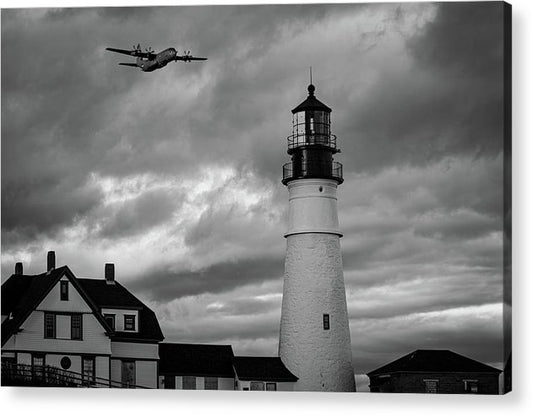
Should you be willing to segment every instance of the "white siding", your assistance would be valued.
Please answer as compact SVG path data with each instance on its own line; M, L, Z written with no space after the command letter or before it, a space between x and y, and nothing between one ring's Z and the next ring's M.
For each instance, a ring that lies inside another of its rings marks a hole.
M158 388L157 361L145 361L135 360L135 384L139 386L151 388ZM122 380L122 360L118 359L111 359L111 379L116 382L120 383Z
M106 380L110 378L109 369L109 361L110 361L109 357L96 357L95 359L95 363L96 377L99 377ZM104 380L99 380L102 381Z
M121 381L121 364L122 366L121 360L112 359L110 360L111 366L111 377L110 377L112 381L120 383Z
M157 361L135 361L136 377L136 385L144 387L157 388Z
M110 339L106 336L103 328L96 318L91 314L83 314L83 340L57 339L52 339L44 338L44 312L40 311L33 311L20 328L23 331L12 336L13 342L10 348L21 351L28 351L57 352L66 354L71 353L75 353L98 354L107 355L111 354L111 344ZM70 331L70 319L68 325ZM58 325L61 320L57 320Z
M63 357L68 357L71 361L71 367L66 370L71 372L81 373L82 370L81 365L81 355L53 354L46 354L45 359L45 364L53 367L62 368L60 362Z
M37 310L57 311L66 312L85 312L90 313L91 311L90 307L88 306L79 293L69 280L69 292L68 301L60 301L60 281L55 285L42 302L38 305ZM67 277L63 277L61 281L68 281Z
M218 390L235 390L234 385L234 378L222 378L218 377ZM197 376L196 379L196 390L205 390L205 378ZM176 376L176 389L180 390L183 389L183 376ZM164 388L164 382L163 384L164 377L160 376L159 383L160 388Z
M276 382L276 391L293 391L295 386L295 382ZM250 389L250 385L251 381L244 381L238 380L237 382L237 386L236 390L242 390L246 388ZM265 384L265 392L266 390L266 383L270 383L272 381L263 381ZM258 381L262 381L260 380L255 380Z
M293 391L295 386L295 382L278 382L277 385L277 391Z
M158 344L141 343L127 342L111 342L111 349L113 358L128 358L151 359L159 359L158 348Z
M196 390L204 390L204 377L196 377Z
M234 390L234 379L232 378L218 378L218 390Z

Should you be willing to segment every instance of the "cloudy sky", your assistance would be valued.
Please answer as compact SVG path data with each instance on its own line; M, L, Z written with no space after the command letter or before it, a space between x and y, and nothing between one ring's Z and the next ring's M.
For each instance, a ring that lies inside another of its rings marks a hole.
M77 277L103 277L104 262L115 262L117 279L155 310L167 341L231 344L237 355L276 355L278 341L288 201L286 188L281 184L281 166L288 161L286 138L291 131L291 109L306 98L311 65L317 97L333 109L332 126L342 152L335 159L343 163L345 181L339 188L339 218L344 235L342 245L355 372L361 375L418 348L449 349L501 368L503 359L503 302L503 9L501 3L407 3L399 4L244 6L2 10L1 245L2 282L13 273L15 261L23 261L25 274L44 272L47 250L55 250L58 265L67 264ZM105 51L106 47L129 48L136 43L159 50L172 46L210 59L202 63L175 63L151 74L116 65L133 59ZM358 377L359 389L367 382Z

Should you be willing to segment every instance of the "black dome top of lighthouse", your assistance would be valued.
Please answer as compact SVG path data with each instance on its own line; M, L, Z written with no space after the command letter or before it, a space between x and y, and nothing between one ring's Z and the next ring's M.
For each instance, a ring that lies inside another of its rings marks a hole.
M300 104L292 110L292 114L299 112L310 110L316 110L331 113L332 110L330 108L320 101L314 96L315 87L312 83L308 87L309 96Z

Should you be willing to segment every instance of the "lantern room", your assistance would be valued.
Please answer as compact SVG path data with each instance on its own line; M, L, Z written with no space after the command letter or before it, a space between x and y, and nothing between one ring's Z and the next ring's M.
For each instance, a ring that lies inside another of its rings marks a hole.
M291 161L283 166L283 178L282 183L287 184L290 180L309 178L316 178L335 179L339 184L343 182L342 174L342 164L333 161L333 155L339 151L336 146L336 136L331 134L330 119L331 109L316 98L314 94L316 89L311 83L308 87L308 98L292 110L293 118L292 133L288 138L288 153L291 157Z

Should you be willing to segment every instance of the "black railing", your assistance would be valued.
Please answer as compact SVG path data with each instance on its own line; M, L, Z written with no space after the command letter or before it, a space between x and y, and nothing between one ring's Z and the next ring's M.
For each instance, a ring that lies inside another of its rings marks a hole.
M336 137L334 134L326 133L295 133L287 137L288 144L288 148L289 152L294 149L299 147L308 146L320 146L327 147L336 151L337 151L336 144Z
M1 367L1 382L3 386L28 386L51 387L60 387L119 388L139 388L143 389L148 388L143 386L125 384L117 381L74 372L51 366L38 366L22 364L17 364L6 362L2 362Z
M286 163L283 167L283 176L282 183L287 184L290 180L309 178L319 178L332 179L336 180L339 184L343 182L343 175L342 164L334 161L332 162L308 160L298 165L293 162Z

